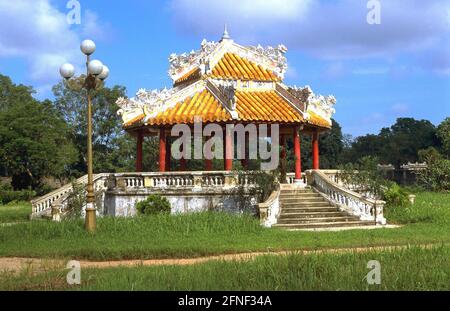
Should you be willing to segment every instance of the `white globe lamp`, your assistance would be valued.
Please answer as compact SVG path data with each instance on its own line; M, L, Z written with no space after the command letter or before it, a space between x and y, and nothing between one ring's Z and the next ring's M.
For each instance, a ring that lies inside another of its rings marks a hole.
M89 62L88 67L88 73L92 75L96 76L102 73L103 69L103 65L101 61L97 60L93 60Z
M81 51L86 55L90 55L93 54L96 48L96 47L95 43L91 40L83 40L80 46Z
M66 63L62 65L59 70L61 76L66 79L69 79L74 76L75 72L75 69L73 65L69 63Z

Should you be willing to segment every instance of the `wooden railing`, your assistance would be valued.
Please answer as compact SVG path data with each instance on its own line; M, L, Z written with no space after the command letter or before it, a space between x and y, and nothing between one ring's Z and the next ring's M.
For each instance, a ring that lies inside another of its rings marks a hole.
M312 170L310 174L313 186L323 194L324 194L329 201L335 204L340 208L354 215L358 216L362 220L373 220L380 224L385 224L386 220L383 215L383 210L385 203L384 201L371 199L363 196L363 195L348 189L334 181L333 178L328 177L322 170Z

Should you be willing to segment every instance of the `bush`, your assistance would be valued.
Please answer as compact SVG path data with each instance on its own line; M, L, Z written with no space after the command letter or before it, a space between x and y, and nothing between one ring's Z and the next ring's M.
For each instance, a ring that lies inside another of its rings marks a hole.
M146 215L156 214L163 213L170 213L171 209L171 207L169 201L164 197L163 196L154 194L156 195L151 195L147 197L148 198L144 200L137 203L135 207L139 213L139 214Z
M427 169L422 171L418 172L417 177L418 183L427 189L434 191L450 191L450 160L442 157L428 157L426 163L427 161Z
M387 181L385 179L381 171L378 169L377 164L379 163L378 158L370 156L365 156L360 159L355 163L348 163L348 164L339 166L340 171L339 176L343 183L349 185L355 185L371 194L372 197L378 198L382 197Z
M410 204L408 196L409 194L406 190L395 183L392 183L389 187L384 190L383 197L386 202L387 207L404 207Z
M0 204L6 204L10 202L17 201L28 201L32 199L32 198L36 196L36 192L32 190L26 189L14 191L11 185L7 183L0 183Z

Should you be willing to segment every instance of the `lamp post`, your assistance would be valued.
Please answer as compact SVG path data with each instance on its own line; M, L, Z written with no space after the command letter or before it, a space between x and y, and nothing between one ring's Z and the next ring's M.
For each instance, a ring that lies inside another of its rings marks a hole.
M65 85L72 89L79 90L83 89L86 90L87 98L87 170L88 175L85 217L85 229L89 232L94 232L96 228L96 218L95 197L93 181L92 148L92 114L91 91L102 86L103 82L109 75L109 69L98 60L91 60L90 58L96 48L95 43L91 40L84 40L80 46L81 51L86 55L86 77L81 76L73 79L75 72L74 66L68 63L64 64L60 67L60 74L66 81ZM68 81L73 81L76 83L71 83Z

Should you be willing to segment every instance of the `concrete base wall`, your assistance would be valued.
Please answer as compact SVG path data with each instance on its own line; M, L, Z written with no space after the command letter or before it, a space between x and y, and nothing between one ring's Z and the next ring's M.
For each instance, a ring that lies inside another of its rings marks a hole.
M171 214L179 213L198 212L211 210L235 212L238 213L242 211L239 205L239 200L236 195L229 193L195 192L193 191L177 191L177 193L158 193L167 198L171 205ZM138 213L135 208L136 203L145 199L152 193L135 192L109 191L105 193L104 206L104 214L112 216L134 216ZM256 199L255 204L250 207L249 212L256 213Z

